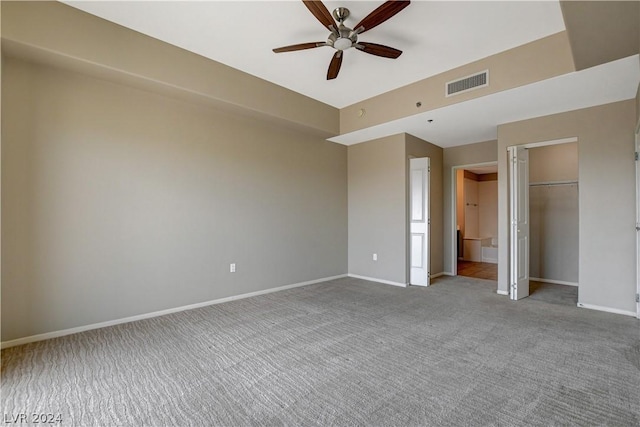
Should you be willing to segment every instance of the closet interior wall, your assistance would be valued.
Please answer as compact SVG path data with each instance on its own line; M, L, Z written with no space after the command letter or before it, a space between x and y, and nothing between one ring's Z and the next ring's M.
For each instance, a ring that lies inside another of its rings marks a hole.
M577 143L571 143L532 148L529 153L530 181L529 195L530 207L530 275L533 280L547 281L555 283L578 285L579 220L578 153Z

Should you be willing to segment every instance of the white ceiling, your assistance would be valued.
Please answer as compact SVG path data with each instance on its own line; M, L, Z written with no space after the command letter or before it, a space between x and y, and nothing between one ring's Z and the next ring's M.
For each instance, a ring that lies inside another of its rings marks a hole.
M335 50L329 47L277 54L272 52L273 48L305 42L325 41L329 33L308 10L300 0L282 1L73 1L66 3L82 10L267 80L338 108L344 107L371 97L462 65L558 32L565 29L558 1L414 1L396 16L360 36L360 40L383 44L402 50L403 54L395 60L369 55L354 49L346 51L339 77L331 82L326 80L327 68ZM352 27L384 1L324 1L329 11L339 6L347 6L352 13L345 24Z
M278 54L272 52L273 48L291 44L326 40L328 32L299 0L281 1L140 1L78 1L64 2L77 8L280 85L338 108L346 106L445 71L564 30L564 22L558 1L415 1L393 18L360 36L360 40L388 45L404 51L397 60L376 57L352 49L346 52L338 79L326 81L327 67L334 51L328 47ZM633 98L640 78L638 55L613 63L464 102L336 137L332 141L348 145L401 132L406 132L443 147L496 139L498 124ZM330 11L339 6L347 6L352 13L346 24L354 25L384 1L324 1Z

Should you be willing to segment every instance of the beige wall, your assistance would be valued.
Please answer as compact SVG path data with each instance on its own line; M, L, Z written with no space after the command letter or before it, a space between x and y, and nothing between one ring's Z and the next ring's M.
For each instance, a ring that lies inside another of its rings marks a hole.
M2 64L2 341L105 321L347 273L347 148L316 137L127 86L5 57ZM229 263L237 262L237 274L229 273Z
M472 238L480 237L479 230L479 212L478 183L476 180L468 178L464 178L463 182L464 192L464 209L465 213L464 232L463 237Z
M348 147L348 232L349 274L390 281L401 284L406 284L406 170L405 137L403 133L354 145ZM378 261L373 261L372 256L375 252L378 256Z
M461 102L540 81L575 71L568 38L565 32L561 32L456 68L348 106L340 110L340 133L347 133ZM489 86L448 97L445 96L445 83L489 69ZM421 101L421 108L416 107L416 101ZM359 114L361 109L367 110L365 115Z
M453 175L454 167L459 166L495 162L497 159L497 141L487 141L468 145L446 148L443 151L443 255L443 271L449 274L453 272L457 257L455 253L455 234L456 224L452 217L453 213L453 203L455 202L452 197L453 193L452 189L454 184Z
M574 142L533 148L529 150L529 179L530 183L558 181L573 181L578 180L578 143Z
M49 1L2 1L2 50L24 56L111 80L143 87L243 115L247 117L270 121L280 126L292 127L324 137L335 136L339 130L339 112L336 108L233 68L84 12L59 2Z
M457 188L462 187L462 191L457 192L456 214L458 218L463 218L463 223L457 222L461 227L462 236L466 238L497 238L497 181L494 177L492 180L479 178L490 175L478 175L469 172L463 169L457 169ZM465 174L470 177L465 178Z
M640 2L627 0L619 1L610 0L606 1L589 1L561 0L560 5L562 10L566 31L568 35L575 64L578 71L605 63L637 54L640 49Z
M629 313L635 312L635 237L633 232L635 223L634 148L634 134L635 114L634 99L610 104L498 126L498 153L505 153L508 146L573 137L578 137L579 181L579 280L579 302L622 311ZM498 286L501 291L507 292L508 274L507 265L508 227L507 160L505 155L499 155L499 271Z
M430 157L430 209L431 221L430 252L431 274L439 274L442 270L442 149L434 145L407 134L399 134L354 145L348 147L348 173L349 203L348 207L349 225L349 274L402 284L407 284L409 277L407 256L409 252L407 231L409 194L408 189L409 157ZM373 261L372 256L375 252L378 256L378 261Z
M497 180L490 181L478 181L479 219L479 237L490 237L495 238L497 243L497 222L498 214L497 209L498 205L497 190Z

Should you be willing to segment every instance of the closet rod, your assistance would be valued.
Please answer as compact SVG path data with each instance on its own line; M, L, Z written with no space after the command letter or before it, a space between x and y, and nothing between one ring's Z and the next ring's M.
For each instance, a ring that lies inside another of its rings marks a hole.
M540 182L530 183L529 186L550 186L571 185L578 185L578 181L577 180L575 181L560 181Z

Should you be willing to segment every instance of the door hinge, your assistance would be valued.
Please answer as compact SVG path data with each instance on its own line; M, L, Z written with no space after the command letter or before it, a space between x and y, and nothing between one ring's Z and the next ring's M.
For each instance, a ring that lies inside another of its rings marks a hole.
M639 152L635 152L635 161L638 161L640 157L640 153Z
M640 294L636 294L636 298L635 298L637 303L640 302Z

